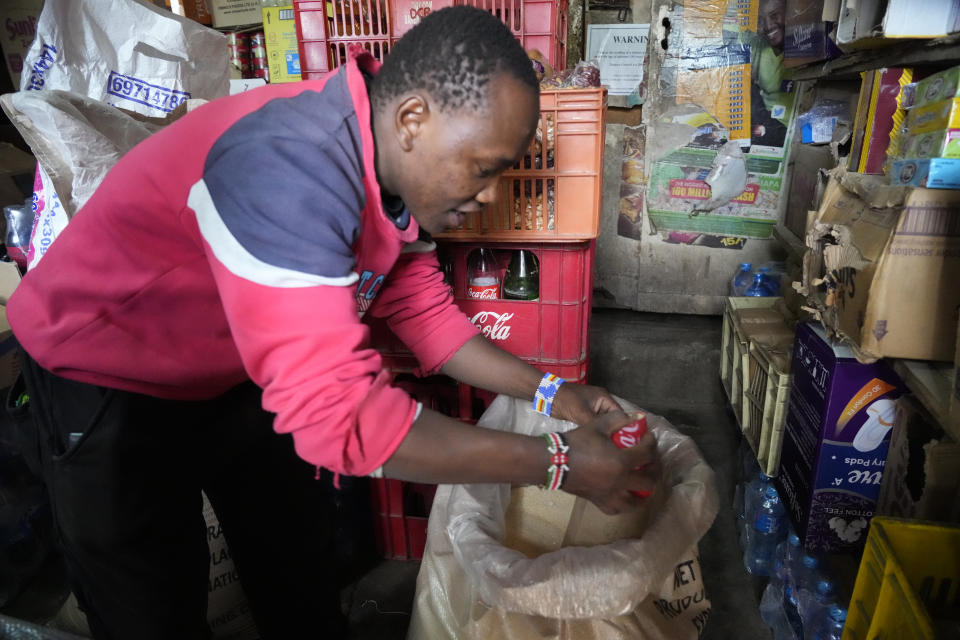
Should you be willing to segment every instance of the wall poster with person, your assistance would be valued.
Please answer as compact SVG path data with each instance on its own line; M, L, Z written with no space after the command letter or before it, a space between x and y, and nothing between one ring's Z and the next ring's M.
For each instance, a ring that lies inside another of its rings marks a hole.
M794 83L784 78L784 59L786 0L714 0L703 2L672 3L657 1L653 15L666 17L670 25L666 48L650 58L651 77L659 77L660 96L650 96L646 107L651 139L647 141L649 186L646 201L651 226L657 229L751 238L768 238L781 216L788 154L793 133L794 103ZM743 155L747 177L743 192L724 203L711 202L711 186L707 179L720 154L730 140L737 142ZM694 126L693 138L679 146L656 138L660 124Z

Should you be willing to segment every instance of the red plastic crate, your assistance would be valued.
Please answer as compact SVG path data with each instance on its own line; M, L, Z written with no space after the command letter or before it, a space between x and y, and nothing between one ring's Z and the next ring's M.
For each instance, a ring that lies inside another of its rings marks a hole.
M382 60L389 52L391 37L391 0L294 0L295 25L300 57L302 78L307 79L320 77L341 65L346 59L346 48L352 44L359 45L369 51L378 59Z
M294 0L294 10L303 79L320 77L341 65L346 58L346 47L351 44L360 45L382 61L389 52L391 45L429 13L455 4L455 0L305 0ZM554 67L564 68L568 9L568 0L456 0L456 4L472 5L490 11L508 25L526 49L537 48Z
M377 548L382 557L397 560L421 559L424 553L429 513L436 489L435 485L412 483L391 479L371 479L371 501L373 506L375 526L374 536Z
M540 122L528 153L501 177L496 200L476 213L469 214L461 228L437 234L436 238L463 241L566 242L597 237L602 200L603 155L605 143L606 90L602 88L540 91Z
M536 49L556 68L563 69L566 65L566 48L568 9L568 0L455 0L455 4L473 6L489 11L502 20L511 30L521 43L525 50Z
M493 393L457 382L446 376L435 376L424 378L416 378L413 372L419 367L416 359L410 354L381 354L384 368L395 374L394 384L404 389L427 407L463 421L475 423L490 404L495 397ZM574 363L548 363L526 360L545 373L552 373L570 382L588 383L588 357ZM419 385L419 391L412 390L415 385Z
M453 265L454 291L455 302L468 317L494 344L526 360L547 365L555 363L576 364L587 359L589 343L589 321L591 312L594 250L594 240L574 243L511 244L507 243L444 243L438 250L442 261L451 261ZM537 301L503 300L478 300L467 297L467 264L470 253L481 246L492 248L499 259L501 282L513 251L523 249L533 252L539 261L540 297ZM368 317L372 344L385 356L409 356L408 350L387 328L385 322Z
M408 482L392 479L371 479L371 502L375 526L374 537L378 551L384 558L398 560L415 560L422 559L425 547L429 514L436 489L436 485ZM384 356L384 366L396 374L394 384L405 389L425 406L469 422L475 422L494 399L494 394L455 381L445 376L416 378L410 373L418 366L411 355ZM531 363L544 371L556 374L571 382L586 382L587 363L585 359L575 364Z

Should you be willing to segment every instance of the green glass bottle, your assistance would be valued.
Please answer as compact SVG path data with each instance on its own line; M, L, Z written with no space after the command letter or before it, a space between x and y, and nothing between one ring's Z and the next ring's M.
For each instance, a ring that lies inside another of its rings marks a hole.
M504 277L502 288L504 298L508 299L534 301L539 299L539 270L536 256L532 252L525 250L518 250L513 253Z

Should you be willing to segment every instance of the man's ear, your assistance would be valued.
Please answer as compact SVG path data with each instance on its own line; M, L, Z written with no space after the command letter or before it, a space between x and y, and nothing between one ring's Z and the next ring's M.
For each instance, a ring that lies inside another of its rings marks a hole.
M395 114L395 126L400 147L404 151L412 150L415 139L422 133L422 129L429 119L430 115L429 105L425 97L418 95L411 95L402 100L397 106Z

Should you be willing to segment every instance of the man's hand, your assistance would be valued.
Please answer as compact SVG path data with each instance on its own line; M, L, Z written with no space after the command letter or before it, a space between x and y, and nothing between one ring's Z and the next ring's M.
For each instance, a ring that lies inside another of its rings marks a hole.
M623 411L611 395L604 388L567 382L560 386L551 411L551 416L559 419L571 421L581 426L585 425L598 415L613 411Z
M652 492L658 480L660 471L655 438L649 430L636 446L626 449L619 449L610 438L615 432L631 423L634 418L617 410L595 416L583 426L564 434L569 445L569 470L563 490L590 500L605 514L614 515L637 504L639 499L630 491Z

